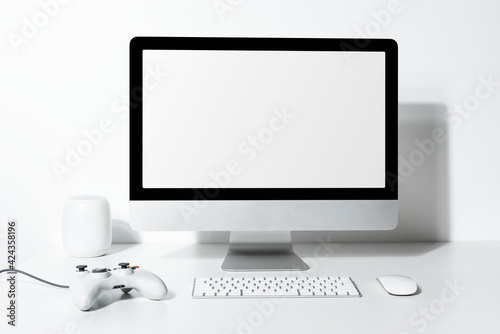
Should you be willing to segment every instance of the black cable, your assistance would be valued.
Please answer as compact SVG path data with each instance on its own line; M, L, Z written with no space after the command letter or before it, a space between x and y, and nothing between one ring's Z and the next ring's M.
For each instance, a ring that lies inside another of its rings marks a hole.
M65 289L69 289L69 286L67 285L62 285L50 282L40 278L28 273L18 269L2 269L1 271L0 269L0 273L7 272L15 272L20 273L37 280L49 285L56 287Z

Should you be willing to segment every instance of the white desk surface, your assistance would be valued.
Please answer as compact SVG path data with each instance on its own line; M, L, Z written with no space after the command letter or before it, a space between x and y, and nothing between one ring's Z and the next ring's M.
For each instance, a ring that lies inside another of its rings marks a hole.
M107 255L98 258L80 259L70 258L59 245L50 248L24 263L20 269L61 284L67 284L76 264L86 264L90 267L116 267L119 262L128 262L154 272L163 279L169 289L167 299L160 301L150 301L133 290L128 296L118 291L105 292L92 312L80 312L73 304L68 290L53 288L19 274L17 328L6 325L6 316L1 317L0 332L61 334L92 333L214 333L220 334L301 333L500 333L500 261L500 242L465 243L389 243L369 244L351 243L324 245L310 244L295 244L294 249L312 267L308 272L294 272L303 276L326 275L346 275L351 277L363 296L359 298L336 299L332 298L294 298L280 299L277 304L269 299L235 299L209 300L191 299L193 277L220 276L242 276L250 274L222 272L220 266L228 245L218 244L168 245L150 244L113 245ZM387 294L375 278L385 274L400 274L413 277L419 285L419 294L407 297L398 297ZM0 285L3 314L5 314L7 284L4 273ZM290 275L285 272L269 272L274 275Z

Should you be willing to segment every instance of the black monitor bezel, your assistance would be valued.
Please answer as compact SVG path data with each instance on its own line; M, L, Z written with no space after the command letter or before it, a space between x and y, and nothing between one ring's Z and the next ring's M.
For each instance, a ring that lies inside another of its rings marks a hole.
M397 172L398 166L398 64L397 43L391 39L342 39L320 38L267 38L233 37L134 37L130 43L130 80L129 84L130 108L130 201L152 201L156 200L167 201L214 200L234 201L249 200L396 200L398 196ZM142 104L143 50L237 50L260 51L332 51L385 52L385 72L386 76L385 87L386 113L385 125L386 175L384 188L222 188L214 189L196 188L144 188L142 184L143 179L142 134Z

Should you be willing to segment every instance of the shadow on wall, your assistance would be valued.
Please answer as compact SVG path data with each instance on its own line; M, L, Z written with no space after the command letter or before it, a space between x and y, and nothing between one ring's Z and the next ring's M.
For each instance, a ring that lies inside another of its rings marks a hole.
M398 226L392 231L355 231L293 232L293 242L314 242L322 240L341 242L426 241L448 241L450 237L449 152L449 126L444 117L447 111L445 105L433 104L399 104L399 170L399 219ZM197 232L197 242L203 243L218 242L229 242L229 232Z
M132 230L129 223L125 221L117 219L112 219L112 244L129 243L140 243L141 241L139 234L137 231Z
M443 105L425 104L401 104L399 108L399 172L400 176L399 207L400 212L398 228L393 232L401 233L404 238L429 241L450 241L450 182L449 159L449 123L444 119L448 109Z

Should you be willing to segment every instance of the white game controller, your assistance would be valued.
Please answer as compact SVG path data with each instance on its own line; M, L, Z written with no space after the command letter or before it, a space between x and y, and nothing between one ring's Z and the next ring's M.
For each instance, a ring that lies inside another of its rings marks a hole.
M162 280L154 274L146 270L135 267L130 267L128 263L120 263L118 268L111 269L103 268L96 268L91 271L86 270L87 265L78 265L70 284L70 289L73 300L75 304L80 310L85 311L90 309L103 291L117 289L121 289L125 294L134 289L147 298L154 300L160 300L166 297L168 291L166 286Z

